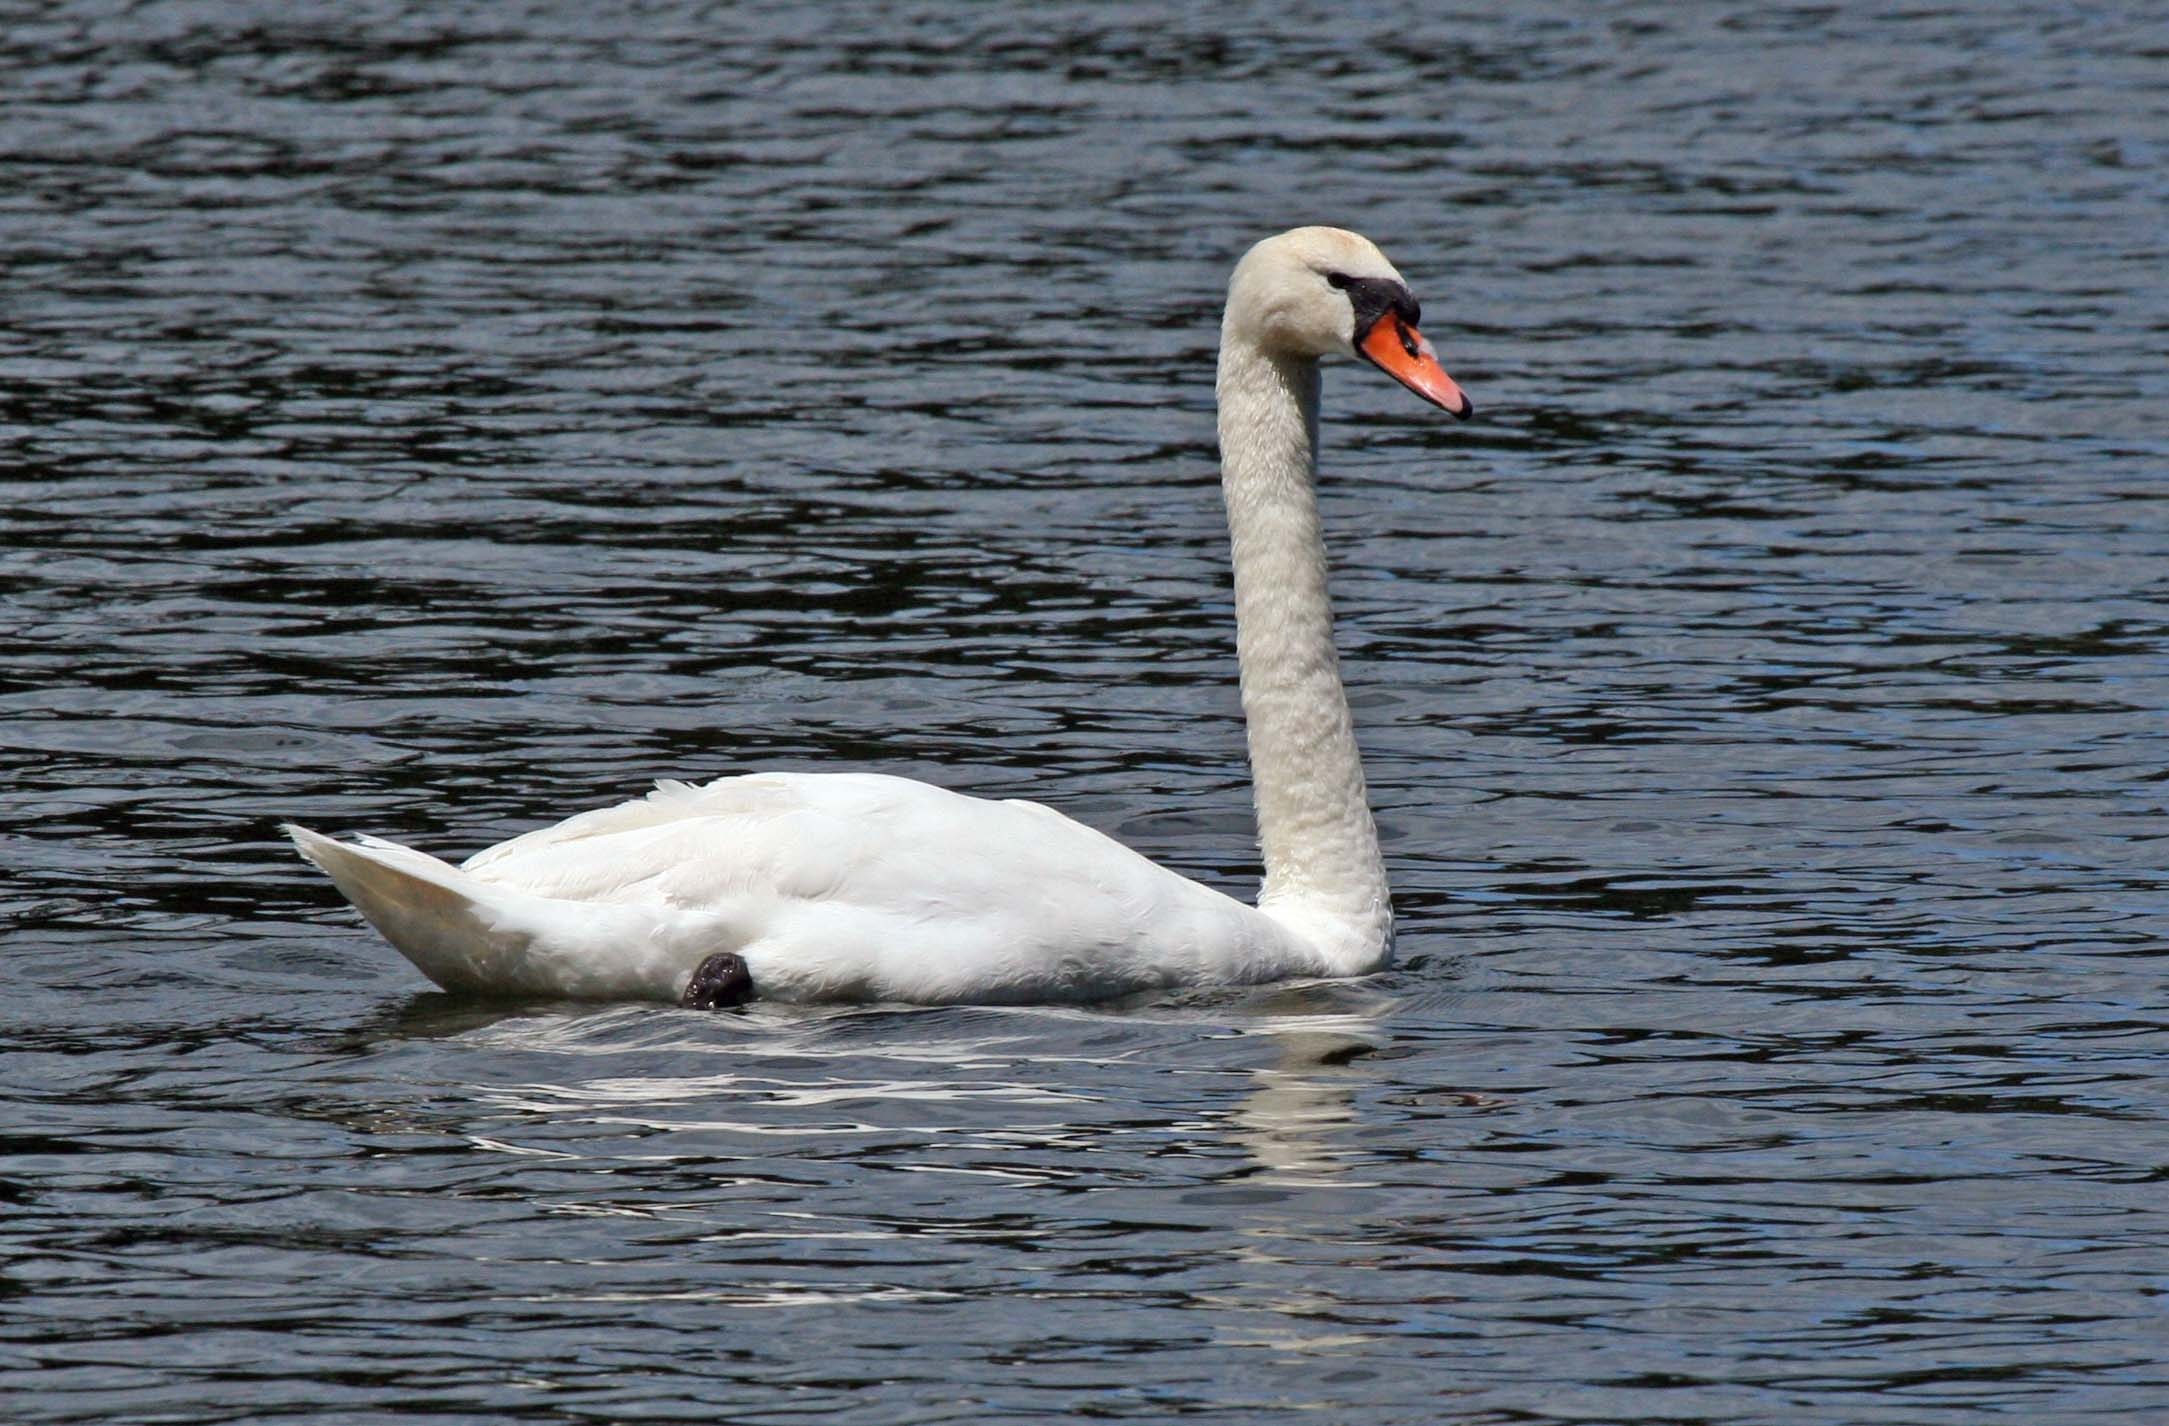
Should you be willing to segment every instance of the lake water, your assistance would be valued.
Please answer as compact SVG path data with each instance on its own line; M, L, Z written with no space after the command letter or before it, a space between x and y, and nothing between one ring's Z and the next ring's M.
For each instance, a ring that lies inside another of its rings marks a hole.
M2168 34L2149 5L1512 5L1510 18L1422 6L290 4L25 5L0 48L0 1393L10 1422L1315 1420L1320 1422L2141 1423L2169 1400L2169 721ZM669 777L766 767L884 769L1052 804L1232 892L1255 880L1211 416L1211 365L1226 270L1256 237L1317 220L1366 230L1397 260L1480 419L1460 427L1361 368L1328 372L1324 494L1345 657L1400 910L1401 961L1377 978L1068 1010L490 1005L434 994L274 833L285 817L457 854Z

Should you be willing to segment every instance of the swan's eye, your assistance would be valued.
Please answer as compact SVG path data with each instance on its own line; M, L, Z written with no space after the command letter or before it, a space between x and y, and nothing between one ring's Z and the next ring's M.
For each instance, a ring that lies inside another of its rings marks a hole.
M1420 307L1404 284L1387 278L1357 277L1338 272L1326 272L1321 275L1330 286L1347 294L1355 317L1355 330L1359 337L1370 330L1379 318L1390 312L1398 316L1403 323L1412 326L1420 325Z

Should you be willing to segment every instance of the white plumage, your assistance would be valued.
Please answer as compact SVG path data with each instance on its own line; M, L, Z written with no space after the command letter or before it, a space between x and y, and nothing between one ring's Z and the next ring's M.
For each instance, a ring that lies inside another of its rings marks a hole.
M446 989L675 1000L693 967L715 950L737 950L762 995L780 999L1011 1003L1085 1000L1197 981L1252 981L1324 972L1314 955L1263 913L1160 867L1104 835L1034 802L979 800L906 779L875 774L756 774L694 786L666 781L646 798L582 815L481 852L458 869L389 843L350 846L295 828L298 843L418 966Z
M777 999L1003 1003L1085 1001L1170 986L1368 973L1390 958L1391 920L1384 874L1332 641L1312 483L1319 356L1360 354L1458 416L1468 407L1414 329L1414 303L1377 248L1352 233L1312 227L1261 242L1236 270L1224 324L1219 385L1223 473L1235 550L1238 646L1267 882L1256 908L1162 868L1104 835L1035 802L979 800L907 779L871 774L753 774L695 786L666 780L645 798L577 816L482 851L458 867L378 838L346 844L298 826L287 828L300 850L427 976L450 991L592 998L677 999L702 961L721 952L739 956L757 994Z

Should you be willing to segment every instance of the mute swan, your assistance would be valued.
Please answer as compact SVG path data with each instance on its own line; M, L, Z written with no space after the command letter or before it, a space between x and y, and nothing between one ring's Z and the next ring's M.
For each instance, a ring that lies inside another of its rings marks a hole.
M339 842L299 826L285 827L298 848L423 974L450 991L605 999L663 999L710 1008L750 999L1018 1003L1095 1000L1158 987L1362 975L1387 965L1393 944L1389 892L1334 646L1314 486L1320 358L1360 356L1449 413L1466 419L1471 406L1417 330L1418 304L1374 244L1347 230L1306 226L1257 243L1234 270L1222 327L1217 382L1223 489L1232 539L1240 680L1265 877L1255 908L1189 880L1049 808L1026 801L986 801L897 777L858 773L733 775L699 786L666 780L646 797L515 837L456 866L388 841Z

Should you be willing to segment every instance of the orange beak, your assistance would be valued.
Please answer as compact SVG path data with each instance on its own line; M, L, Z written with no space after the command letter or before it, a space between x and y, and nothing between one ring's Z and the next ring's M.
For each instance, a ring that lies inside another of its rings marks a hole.
M1357 346L1361 355L1416 394L1448 411L1458 419L1466 419L1473 413L1472 405L1456 383L1441 367L1428 341L1397 313L1388 311L1379 316Z

